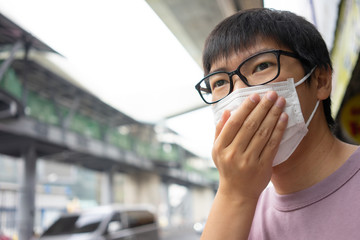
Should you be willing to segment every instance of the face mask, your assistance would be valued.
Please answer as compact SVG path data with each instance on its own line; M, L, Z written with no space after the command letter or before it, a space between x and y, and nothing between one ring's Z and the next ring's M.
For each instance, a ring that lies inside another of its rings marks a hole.
M269 91L273 91L277 92L278 96L283 96L286 100L286 105L284 111L288 116L288 124L283 136L277 153L273 162L273 167L287 160L295 150L308 131L308 127L319 105L319 100L316 104L312 113L306 123L305 122L302 113L300 104L296 90L296 87L304 82L311 74L315 68L313 68L307 75L295 84L293 78L290 78L285 81L272 83L264 85L238 89L234 91L222 100L212 106L216 125L220 120L224 110L228 110L233 113L247 97L254 93L258 94L262 97Z

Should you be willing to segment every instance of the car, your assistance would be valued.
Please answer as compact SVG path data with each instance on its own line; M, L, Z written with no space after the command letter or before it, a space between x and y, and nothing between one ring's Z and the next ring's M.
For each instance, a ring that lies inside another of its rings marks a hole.
M78 240L111 240L118 239L155 240L159 240L159 228L157 222L156 215L152 209L148 207L136 206L101 206L77 213L65 214L61 216L41 235L40 240L61 240L65 239Z

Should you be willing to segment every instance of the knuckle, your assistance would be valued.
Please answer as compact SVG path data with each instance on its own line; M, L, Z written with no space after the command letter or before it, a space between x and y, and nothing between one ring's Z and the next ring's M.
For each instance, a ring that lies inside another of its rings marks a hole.
M236 148L230 148L232 149L228 149L228 152L227 150L225 155L224 156L224 160L225 158L227 162L231 162L235 159L236 159L238 153Z
M213 145L212 151L212 155L219 155L217 154L221 151L220 148L219 144L215 141L215 143Z
M254 120L249 119L245 121L244 124L245 129L246 129L250 131L255 131L258 127L258 123Z
M275 150L277 147L279 143L280 142L276 139L272 138L270 138L267 144L267 148L272 149L270 150Z
M224 149L215 144L214 145L212 151L212 155L215 160L219 163L225 164L226 165L231 163L235 157L236 155L236 151L233 149Z
M259 107L262 109L260 110L268 111L271 107L273 104L273 103L268 100L266 101L262 101L259 105Z
M235 126L241 125L241 122L236 118L232 118L228 120L228 125Z
M242 161L241 162L243 165L248 164L251 162L252 156L250 153L244 153L242 157Z
M271 116L277 118L279 118L282 112L281 109L280 109L277 107L273 107L273 108L270 112Z
M268 138L270 136L271 130L268 128L260 128L257 133L258 136L262 138Z

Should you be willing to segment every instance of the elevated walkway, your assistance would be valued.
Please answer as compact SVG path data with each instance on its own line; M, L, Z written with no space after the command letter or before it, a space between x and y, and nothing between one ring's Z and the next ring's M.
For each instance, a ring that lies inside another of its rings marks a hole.
M191 173L180 168L185 162L186 155L192 155L184 149L177 145L158 142L154 140L156 136L144 137L141 131L148 131L149 126L140 123L107 105L89 93L59 77L32 60L14 60L12 66L8 69L0 83L0 90L15 101L19 111L11 117L4 117L0 122L0 138L5 143L0 145L0 153L18 157L22 156L23 152L30 145L35 148L38 157L79 165L98 171L107 171L112 168L123 172L136 170L156 172L165 178L170 179L178 183L193 184L203 186L208 186L212 184L210 180L196 172ZM126 128L137 128L138 136L128 133L122 134L119 126ZM179 168L164 168L168 164Z

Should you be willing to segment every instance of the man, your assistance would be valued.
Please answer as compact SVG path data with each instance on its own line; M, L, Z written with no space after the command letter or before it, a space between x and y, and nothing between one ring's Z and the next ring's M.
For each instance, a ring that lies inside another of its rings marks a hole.
M195 86L205 102L212 105L217 125L212 155L220 176L219 187L201 239L357 239L360 235L359 221L360 205L360 176L358 172L360 168L360 151L357 147L340 141L332 135L331 129L334 122L331 116L330 101L332 67L326 44L314 26L301 17L289 12L266 9L254 9L239 12L221 22L211 33L206 42L203 54L203 65L206 76ZM266 188L271 179L273 187Z

